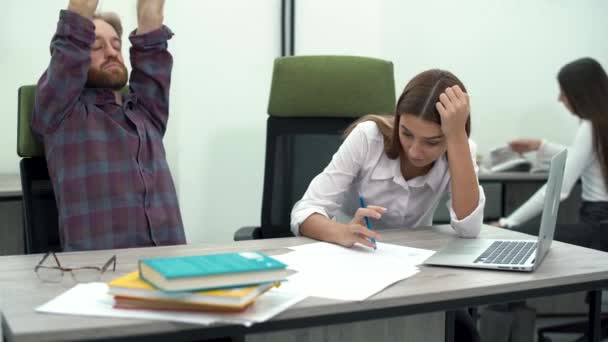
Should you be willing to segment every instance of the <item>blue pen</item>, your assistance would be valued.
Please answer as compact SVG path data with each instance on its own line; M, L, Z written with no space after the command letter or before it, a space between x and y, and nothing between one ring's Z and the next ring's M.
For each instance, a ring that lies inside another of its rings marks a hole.
M361 196L359 196L360 207L362 208L366 208L366 206L364 198ZM371 225L367 216L364 217L364 218L366 225L369 230L373 230ZM374 249L376 249L376 242L375 238L370 238L370 240L374 245Z

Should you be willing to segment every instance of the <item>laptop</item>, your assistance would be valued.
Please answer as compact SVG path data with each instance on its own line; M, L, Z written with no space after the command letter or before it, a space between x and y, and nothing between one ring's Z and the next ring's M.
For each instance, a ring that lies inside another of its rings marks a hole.
M450 242L446 248L437 252L426 260L424 264L431 265L461 267L478 268L531 272L535 270L540 264L550 248L553 239L557 217L565 165L568 150L564 149L554 156L551 160L539 232L537 240L510 240L488 239L457 239Z

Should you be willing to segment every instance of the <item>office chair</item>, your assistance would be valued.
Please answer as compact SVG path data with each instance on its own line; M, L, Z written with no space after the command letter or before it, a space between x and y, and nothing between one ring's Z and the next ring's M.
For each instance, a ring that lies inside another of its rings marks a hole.
M44 155L44 149L40 141L36 139L30 127L31 117L35 96L35 85L27 85L19 88L18 93L18 121L17 154L22 158L20 162L20 169L23 197L23 207L25 254L41 253L49 251L61 251L59 238L57 206Z
M241 227L234 235L234 241L243 240L293 236L290 230L290 214L293 204L301 198L312 179L325 168L343 141L342 135L345 128L357 118L370 113L390 113L394 110L395 94L393 63L384 60L351 56L290 56L275 59L268 108L265 167L261 219L261 227Z
M290 229L290 215L292 207L303 195L312 179L325 168L343 141L343 130L356 119L367 114L389 114L394 111L395 93L393 67L392 62L371 58L348 56L292 56L275 59L268 109L265 168L261 223L260 227L241 227L234 235L234 241L293 236ZM455 312L454 318L456 326L455 335L474 342L480 341L471 316L463 310Z

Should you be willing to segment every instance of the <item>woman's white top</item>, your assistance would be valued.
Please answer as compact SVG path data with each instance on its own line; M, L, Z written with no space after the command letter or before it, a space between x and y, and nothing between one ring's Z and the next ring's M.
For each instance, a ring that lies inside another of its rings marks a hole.
M585 201L608 201L608 193L602 171L600 162L593 146L592 123L586 119L581 121L572 144L568 149L568 154L564 173L564 177L560 196L562 200L566 199L579 178L582 180L582 199ZM501 224L508 226L513 226L522 224L540 214L542 210L544 202L546 185L540 189L526 202L508 217L501 220ZM537 158L540 163L548 163L553 155L565 148L558 144L543 141L537 153Z
M349 223L359 206L359 195L363 196L367 205L375 205L388 208L380 220L370 219L370 223L374 229L401 228L428 226L432 225L433 215L443 195L451 192L450 175L447 160L445 154L437 160L427 174L406 181L402 176L399 159L391 160L385 155L383 136L374 122L369 121L358 124L345 140L324 171L313 179L302 199L295 204L291 213L291 228L294 235L299 235L300 224L312 214L317 213L342 223ZM456 217L449 199L446 204L449 209L452 227L461 237L477 237L482 225L485 200L483 189L479 187L479 202L477 208L468 216L460 220ZM454 158L463 157L475 159L475 145L469 140L472 156L450 156Z

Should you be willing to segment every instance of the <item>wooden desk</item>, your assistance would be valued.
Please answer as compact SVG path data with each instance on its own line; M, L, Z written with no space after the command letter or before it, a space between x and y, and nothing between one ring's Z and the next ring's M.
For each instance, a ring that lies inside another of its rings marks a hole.
M37 314L33 309L66 290L67 285L45 284L38 281L33 270L41 255L6 256L0 258L0 303L2 310L2 323L7 341L65 341L101 338L126 341L141 340L169 340L174 342L216 337L264 333L272 335L286 330L316 327L374 319L388 319L401 316L445 311L465 307L521 300L528 298L578 291L593 291L593 303L597 303L599 289L608 287L608 253L556 242L538 270L533 273L508 272L421 266L421 272L388 288L370 299L360 302L344 302L315 298L308 298L267 322L256 324L249 328L232 325L201 326L166 322ZM107 280L135 269L137 259L147 257L184 255L257 249L272 254L286 252L286 247L312 242L306 238L287 238L218 244L207 244L79 253L63 253L58 256L66 265L101 264L112 254L116 254L118 259L116 274L105 276ZM437 250L456 237L449 226L383 231L383 242ZM482 231L482 237L503 238L530 238L530 236L512 231L485 226ZM594 319L598 320L599 312L593 307Z
M23 227L22 216L22 196L20 176L17 174L0 174L0 255L22 254L24 251Z

